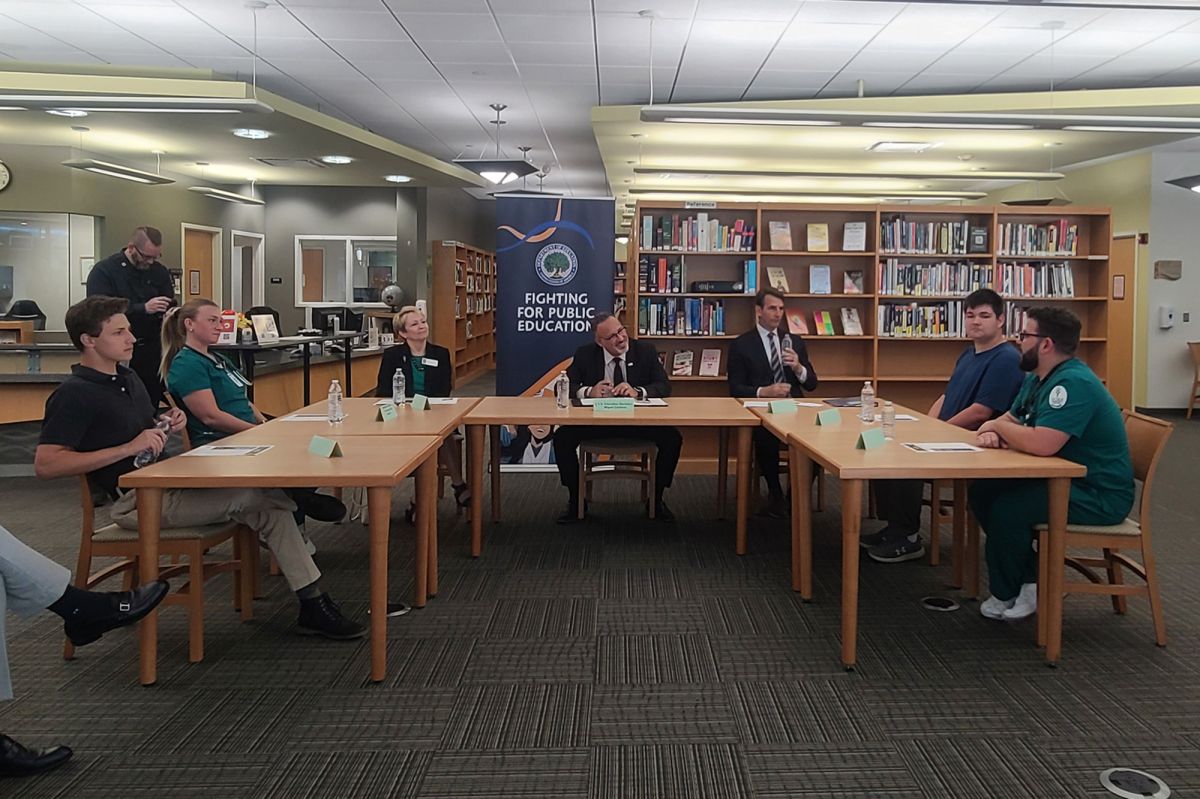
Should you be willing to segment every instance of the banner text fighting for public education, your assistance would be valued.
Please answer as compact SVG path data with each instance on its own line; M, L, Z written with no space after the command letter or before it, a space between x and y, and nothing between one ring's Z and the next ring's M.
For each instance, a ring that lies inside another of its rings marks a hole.
M574 332L586 332L590 330L590 321L594 314L594 310L591 306L588 293L556 292L525 292L524 303L516 308L517 332L549 332L553 333Z

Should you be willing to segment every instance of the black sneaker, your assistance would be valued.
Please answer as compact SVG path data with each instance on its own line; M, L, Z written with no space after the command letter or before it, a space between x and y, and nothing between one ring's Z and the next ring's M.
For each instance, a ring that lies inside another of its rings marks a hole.
M299 491L292 496L300 512L309 518L322 522L335 523L340 522L346 517L347 509L343 502L332 496L315 492Z
M860 547L864 549L870 549L879 545L907 537L900 531L889 526L885 526L876 532L864 535L860 535Z
M660 500L656 503L655 512L655 517L657 521L668 523L676 521L676 517L664 501Z
M411 608L402 602L388 602L386 608L387 608L385 616L389 618L402 616L410 612ZM371 612L368 607L368 616Z
M367 632L367 628L343 616L339 608L325 592L312 599L302 600L297 626L299 633L306 635L317 635L336 640L349 640L363 637Z
M579 522L577 500L571 499L568 503L566 508L556 520L557 524L562 525L573 524ZM588 504L585 499L584 509L586 514Z
M868 556L875 561L886 563L895 563L923 558L925 554L925 549L919 537L913 541L906 537L898 540L886 541L868 549Z

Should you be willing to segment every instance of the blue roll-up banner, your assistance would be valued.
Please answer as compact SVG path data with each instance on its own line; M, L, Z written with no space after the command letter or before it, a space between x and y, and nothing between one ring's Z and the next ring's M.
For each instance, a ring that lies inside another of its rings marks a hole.
M614 239L614 199L572 199L553 197L501 197L497 198L496 386L498 395L532 394L551 382L579 346L592 340L591 319L596 312L613 312Z

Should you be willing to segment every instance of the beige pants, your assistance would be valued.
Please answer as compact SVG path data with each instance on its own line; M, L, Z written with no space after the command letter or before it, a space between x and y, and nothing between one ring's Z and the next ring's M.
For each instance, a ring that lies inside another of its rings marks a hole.
M314 583L321 575L307 550L293 516L296 505L282 490L273 489L231 488L227 489L168 489L164 491L161 524L162 528L197 526L231 521L245 525L258 533L259 537L275 556L282 572L293 591ZM136 491L129 491L113 504L110 515L113 522L126 529L137 530Z

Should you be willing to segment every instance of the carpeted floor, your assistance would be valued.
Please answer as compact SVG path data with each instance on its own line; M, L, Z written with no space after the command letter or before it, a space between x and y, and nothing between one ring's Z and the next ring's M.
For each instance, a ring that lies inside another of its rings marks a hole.
M442 503L441 592L426 609L389 621L387 682L367 685L368 642L320 642L292 634L296 605L281 578L269 578L253 622L242 625L231 609L226 577L209 585L204 663L187 664L185 616L176 608L162 613L158 686L139 687L134 632L113 632L66 664L61 658L61 627L51 615L10 622L8 645L18 699L0 706L0 730L31 744L70 743L78 754L67 767L38 779L0 781L2 797L464 797L1102 797L1098 772L1120 764L1156 772L1180 797L1200 794L1200 593L1187 576L1200 564L1194 540L1199 505L1192 480L1200 423L1179 423L1159 473L1154 521L1171 645L1156 648L1145 602L1131 600L1128 617L1115 616L1107 599L1071 597L1066 604L1063 663L1048 670L1033 643L1033 621L1010 625L983 620L972 603L955 613L928 613L918 599L945 590L949 566L862 564L858 670L846 674L839 663L840 508L834 483L829 508L816 516L816 597L807 605L789 590L787 523L753 520L748 556L734 556L732 523L715 520L713 478L680 477L668 497L680 520L669 526L639 518L632 487L602 486L587 523L564 528L552 524L564 497L552 476L505 476L502 524L486 525L483 557L467 556L467 525ZM75 485L12 477L1 484L0 522L62 563L73 564L78 538ZM310 525L326 587L352 617L365 618L367 589L364 527ZM412 529L393 519L392 595L411 596Z

